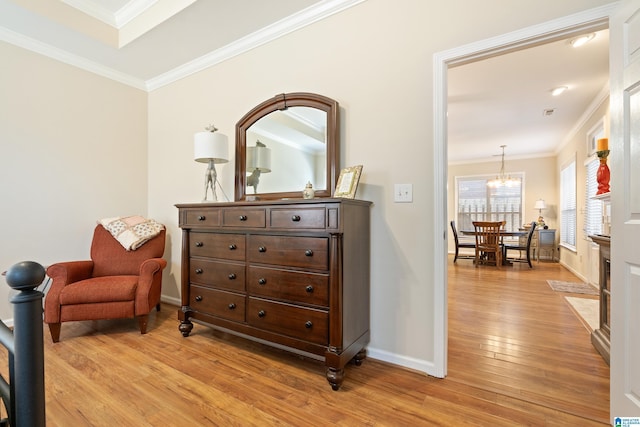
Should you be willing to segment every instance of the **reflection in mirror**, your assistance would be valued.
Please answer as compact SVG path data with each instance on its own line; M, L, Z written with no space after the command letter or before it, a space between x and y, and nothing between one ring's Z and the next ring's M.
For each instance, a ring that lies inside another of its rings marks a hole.
M268 200L288 198L302 198L302 192L308 182L312 184L316 198L331 197L335 189L337 171L339 160L339 107L336 101L318 94L300 92L276 95L253 108L236 124L236 159L235 200Z
M252 186L255 194L257 194L257 189L260 177L262 173L267 173L271 172L271 149L269 148L263 143L256 139L256 145L247 147L246 171L251 174L247 178L247 186Z
M272 112L256 122L246 132L247 154L246 164L247 178L247 187L253 187L253 194L291 191L293 187L302 190L307 182L311 182L315 190L326 190L326 115L324 111L308 107L292 107L285 110ZM249 188L248 193L252 192Z

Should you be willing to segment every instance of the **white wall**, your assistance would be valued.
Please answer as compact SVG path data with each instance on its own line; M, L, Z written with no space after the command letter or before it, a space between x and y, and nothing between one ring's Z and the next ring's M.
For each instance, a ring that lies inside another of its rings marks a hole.
M342 167L363 163L364 167L357 197L373 201L372 215L371 352L374 356L423 369L428 372L434 357L433 240L433 199L433 54L471 42L502 34L607 3L601 0L531 1L489 0L478 2L466 0L430 1L400 0L368 0L363 3L214 67L149 93L149 214L169 225L171 244L164 284L164 297L178 299L180 278L180 240L175 203L200 201L203 166L192 161L192 134L212 122L224 133L233 136L235 123L254 106L278 93L299 91L316 92L338 100L341 106ZM410 204L396 204L392 202L393 183L414 183L414 201ZM233 161L219 169L219 175L226 193L233 194Z
M58 261L88 259L91 236L97 220L103 217L147 213L147 94L143 92L8 44L0 42L0 169L0 272L20 261L31 260L47 265ZM14 312L8 301L9 288L3 277L0 281L0 319L11 320Z

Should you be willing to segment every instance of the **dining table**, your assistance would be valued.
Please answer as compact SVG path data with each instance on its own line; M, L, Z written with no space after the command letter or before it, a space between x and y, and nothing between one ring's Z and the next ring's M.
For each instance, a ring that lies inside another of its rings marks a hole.
M526 236L529 231L527 230L520 230L514 231L500 230L500 237L519 237ZM461 235L474 236L476 234L475 230L460 230ZM508 261L506 257L506 253L503 254L502 261L502 265L512 265L512 263ZM505 252L507 251L502 251Z

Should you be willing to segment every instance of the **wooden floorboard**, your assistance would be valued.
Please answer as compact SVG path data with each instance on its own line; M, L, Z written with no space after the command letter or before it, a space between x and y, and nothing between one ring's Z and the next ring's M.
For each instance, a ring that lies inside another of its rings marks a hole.
M457 382L491 391L513 400L526 402L525 407L533 406L535 412L552 411L544 417L551 426L554 415L576 425L609 424L609 368L591 344L589 332L564 299L566 295L587 297L583 295L555 292L548 285L547 280L581 281L558 263L545 262L535 263L533 270L523 263L498 270L494 268L482 267L476 268L471 261L463 260L449 266L449 360L447 381Z
M333 391L325 379L323 363L197 325L189 338L182 337L178 330L177 308L163 303L162 312L151 314L147 335L137 333L137 322L131 319L64 323L60 343L53 344L45 327L45 368L47 425L51 427L112 426L396 426L463 425L486 426L594 426L609 425L609 368L590 343L589 333L563 298L567 294L551 291L546 279L579 281L557 263L534 263L534 270L523 264L499 270L494 267L475 268L470 260L459 260L455 265L449 260L448 377L440 379L369 358L361 366L347 365L345 383L339 391ZM0 371L6 379L6 365Z

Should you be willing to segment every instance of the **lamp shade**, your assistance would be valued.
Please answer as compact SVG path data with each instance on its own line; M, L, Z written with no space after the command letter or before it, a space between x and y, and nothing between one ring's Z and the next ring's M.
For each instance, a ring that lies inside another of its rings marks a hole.
M228 138L226 135L216 132L203 131L205 132L199 132L194 135L194 158L196 162L209 163L210 160L217 164L228 162Z
M538 210L542 209L546 209L546 205L544 200L542 199L540 199L535 202L534 209L538 209Z
M257 170L262 173L266 173L271 172L271 152L270 148L263 146L255 146L251 147L247 147L247 162L246 169L249 173Z

